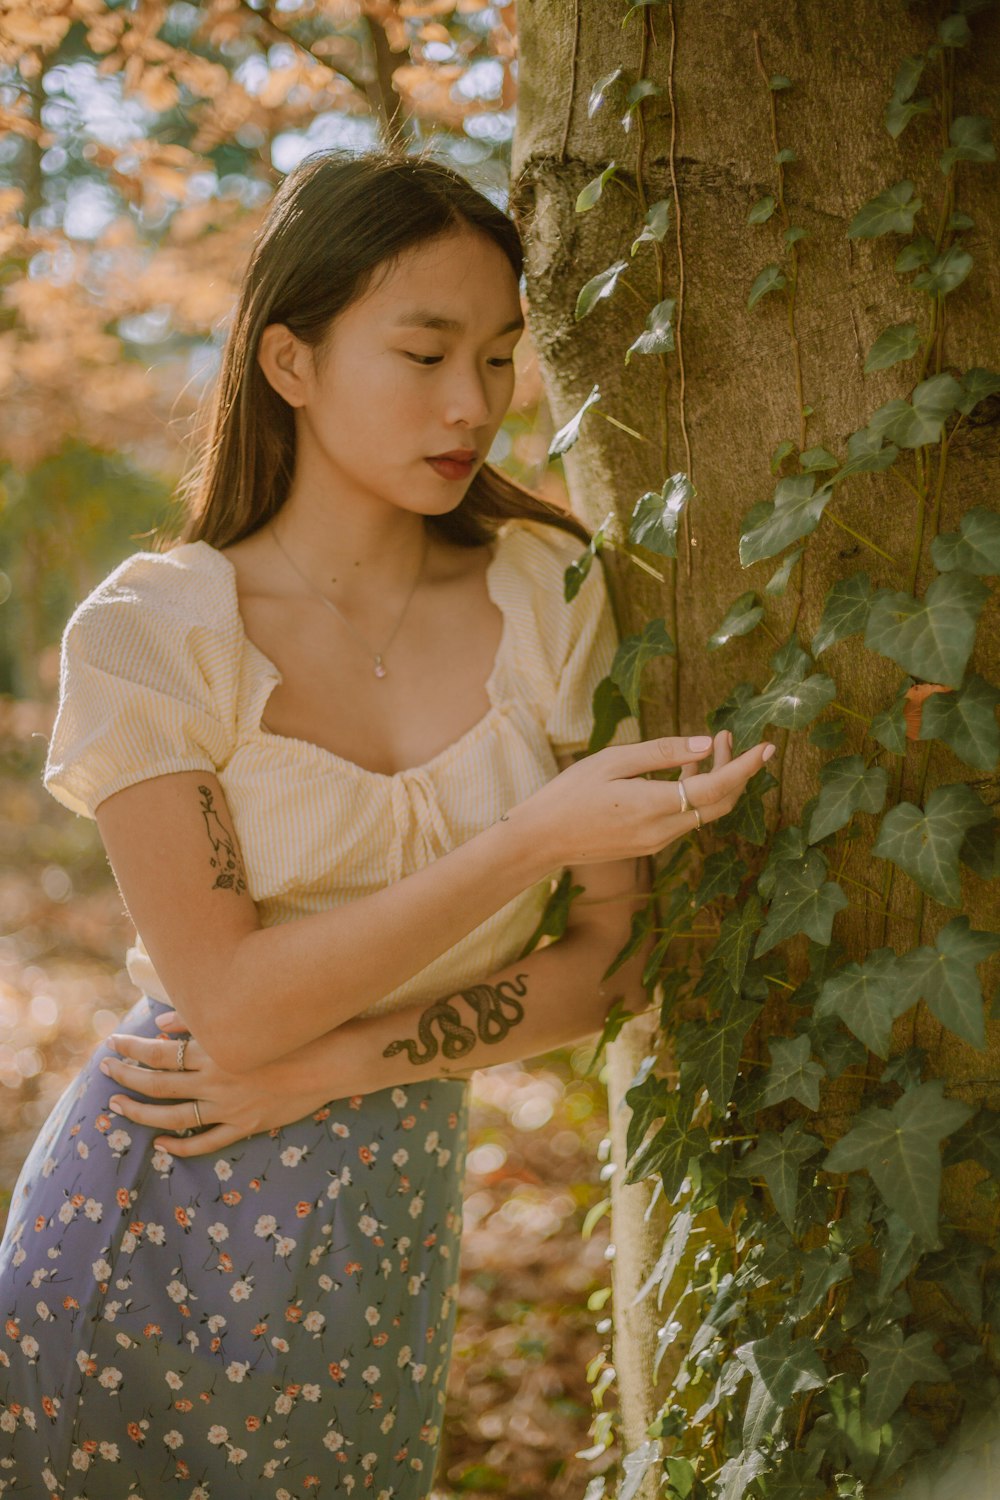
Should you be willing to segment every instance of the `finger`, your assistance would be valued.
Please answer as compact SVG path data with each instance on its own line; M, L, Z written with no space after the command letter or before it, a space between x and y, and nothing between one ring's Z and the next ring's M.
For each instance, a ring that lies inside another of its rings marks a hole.
M715 734L714 744L713 769L718 769L722 766L730 763L732 759L732 736L730 732L725 730Z
M107 1040L108 1048L125 1058L142 1063L151 1068L177 1070L178 1044L175 1040L164 1040L124 1034L112 1034ZM197 1043L192 1040L184 1052L184 1071L191 1071L198 1063L200 1050Z
M193 1128L195 1124L192 1107L189 1102L173 1105L151 1104L125 1096L117 1095L108 1103L119 1106L114 1112L136 1123L149 1126L155 1129L180 1131Z
M161 1031L172 1032L188 1032L188 1028L182 1017L175 1011L167 1011L156 1017L156 1024Z
M615 757L614 774L621 777L632 777L660 770L670 769L703 759L712 748L712 739L707 736L698 736L690 738L663 737L630 745L611 747L603 753Z
M703 772L691 778L685 787L690 805L701 809L743 790L746 784L775 753L775 746L762 742L721 766L708 772Z
M220 1124L197 1134L185 1138L167 1137L155 1137L153 1143L154 1147L176 1157L192 1157L219 1151L228 1146L245 1138L245 1133L233 1127Z
M144 1068L138 1065L121 1059L109 1058L102 1063L102 1071L117 1084L149 1098L192 1098L192 1084L189 1074Z

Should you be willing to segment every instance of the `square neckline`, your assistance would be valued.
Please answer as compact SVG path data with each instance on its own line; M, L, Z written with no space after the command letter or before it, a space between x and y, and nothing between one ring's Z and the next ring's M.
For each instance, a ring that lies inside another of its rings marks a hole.
M424 762L389 773L372 770L313 741L297 736L278 734L264 728L262 723L267 704L273 692L284 680L281 670L248 636L240 607L235 566L223 552L206 541L201 540L187 545L205 548L225 566L232 585L233 604L242 644L259 662L271 680L267 691L259 702L254 694L251 732L255 740L283 743L302 748L328 760L358 777L389 783L423 776L482 736L496 717L504 712L504 704L497 699L496 687L510 634L510 619L500 592L495 587L495 574L501 559L501 544L508 533L511 523L505 521L497 530L491 543L485 544L490 555L484 574L488 597L501 614L501 633L490 671L484 685L490 706L484 714L460 736Z

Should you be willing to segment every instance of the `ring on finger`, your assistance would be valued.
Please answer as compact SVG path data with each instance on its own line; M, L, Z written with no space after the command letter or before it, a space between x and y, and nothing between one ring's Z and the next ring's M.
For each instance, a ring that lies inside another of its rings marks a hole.
M703 820L700 811L697 807L693 807L689 810L693 811L696 821L695 825L697 830L701 830Z
M182 1038L177 1042L176 1066L177 1071L185 1071L185 1054L189 1038Z
M199 1104L197 1100L192 1100L196 1123L196 1128L200 1130L204 1128L201 1116Z
M690 810L690 804L686 789L683 780L678 780L675 784L679 793L680 803L679 811L684 814Z

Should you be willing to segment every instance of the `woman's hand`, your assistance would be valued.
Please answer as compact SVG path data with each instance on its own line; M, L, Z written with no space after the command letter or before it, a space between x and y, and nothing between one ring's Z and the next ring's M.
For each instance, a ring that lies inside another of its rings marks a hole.
M694 830L731 812L747 783L776 752L773 744L762 742L733 759L731 734L723 730L714 737L665 738L605 748L569 767L509 813L507 818L531 817L534 836L555 852L558 864L572 866L653 854ZM683 793L678 782L647 780L647 773L683 767ZM696 768L714 748L713 769L699 772Z
M293 1123L326 1101L304 1098L300 1082L291 1078L285 1058L235 1075L219 1067L193 1037L185 1049L183 1070L177 1070L177 1038L187 1033L185 1023L175 1012L159 1017L159 1029L173 1033L175 1039L163 1040L123 1034L111 1035L105 1044L118 1055L101 1062L102 1071L118 1085L146 1098L136 1099L124 1094L111 1096L110 1109L132 1121L166 1133L154 1141L155 1147L186 1157L215 1152L249 1136ZM172 1131L199 1130L193 1101L197 1101L202 1129L189 1137L173 1137Z

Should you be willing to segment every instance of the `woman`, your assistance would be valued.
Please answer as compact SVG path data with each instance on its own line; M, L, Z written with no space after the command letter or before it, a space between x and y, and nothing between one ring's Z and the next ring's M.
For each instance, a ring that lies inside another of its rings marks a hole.
M467 1074L478 1066L537 1053L594 1032L613 997L600 978L626 935L646 856L728 810L771 750L762 744L732 761L727 737L617 745L574 764L589 735L591 697L616 644L599 568L566 606L561 577L586 533L483 463L511 399L522 257L513 224L456 174L427 160L326 155L308 160L281 185L253 250L225 353L207 451L189 490L191 517L181 546L129 558L77 609L64 638L60 705L45 775L48 789L71 810L95 818L139 938L128 967L143 996L57 1104L21 1172L0 1257L2 1449L0 1480L15 1494L81 1497L360 1495L418 1500L432 1484L455 1308ZM562 941L518 960L560 868L586 887ZM616 976L614 995L639 987L635 962ZM643 773L684 765L683 788Z

